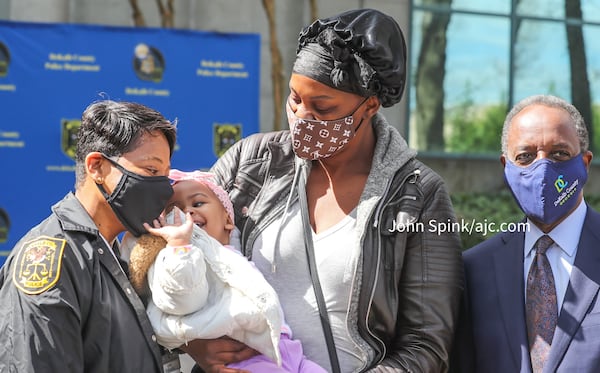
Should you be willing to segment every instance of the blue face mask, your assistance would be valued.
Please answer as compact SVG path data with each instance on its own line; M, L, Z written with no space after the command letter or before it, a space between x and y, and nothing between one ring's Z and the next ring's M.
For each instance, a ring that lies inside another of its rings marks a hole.
M581 154L567 161L561 162L554 162L546 158L536 161L527 167L520 167L507 160L504 170L505 179L520 207L526 215L534 220L549 225L554 223L564 216L576 206L578 198L587 179L587 171Z

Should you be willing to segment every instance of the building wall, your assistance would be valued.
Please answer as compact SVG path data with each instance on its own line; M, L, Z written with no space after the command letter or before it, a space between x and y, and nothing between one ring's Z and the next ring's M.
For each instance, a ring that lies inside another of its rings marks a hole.
M217 1L175 0L175 24L177 28L225 32L248 32L261 34L261 65L260 109L261 131L268 131L273 129L273 101L270 66L269 37L266 17L261 0L221 0ZM124 26L133 26L132 11L128 0L0 0L0 19L19 21L42 22L62 22ZM505 188L502 168L497 158L476 158L465 156L439 156L420 154L419 158L439 173L446 181L451 192L494 192ZM294 58L298 33L310 20L308 1L276 1L278 40L283 59L286 86ZM320 17L331 15L347 9L365 7L379 9L393 16L405 32L405 39L409 40L410 0L318 0L317 4ZM405 98L394 107L382 109L388 120L406 136L406 93ZM160 19L155 0L137 0L149 27L160 27ZM588 193L600 194L600 166L593 165L586 189ZM283 117L280 122L283 129L286 124ZM235 110L235 101L230 103Z
M482 192L493 193L504 190L508 190L505 183L504 178L503 168L500 162L500 157L478 158L466 156L447 155L439 156L429 154L420 154L418 158L440 174L446 183L450 193L480 193ZM590 168L588 175L588 180L585 186L585 193L588 195L600 195L600 165L594 162Z
M261 51L260 126L261 131L268 131L274 128L273 111L274 106L272 86L268 27L266 15L261 0L225 0L213 1L191 0L174 0L176 28L224 32L257 33L261 34ZM0 19L16 21L41 22L55 22L112 25L117 26L133 26L132 10L128 0L0 0ZM281 50L284 68L284 86L286 88L295 54L298 32L306 25L310 23L310 14L308 1L275 1L277 20L276 21L278 44ZM317 4L319 17L325 17L348 9L367 7L381 10L395 17L404 31L408 33L410 0L319 0ZM389 121L406 135L406 100L390 108L382 109ZM137 0L148 27L160 27L160 14L155 0ZM280 128L287 128L283 110L279 122ZM235 110L235 101L230 104Z

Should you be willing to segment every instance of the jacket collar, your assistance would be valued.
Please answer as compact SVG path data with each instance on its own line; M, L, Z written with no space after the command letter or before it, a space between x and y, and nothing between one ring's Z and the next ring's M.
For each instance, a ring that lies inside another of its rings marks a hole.
M511 341L509 348L516 367L521 367L521 371L528 371L530 366L529 357L529 351L526 330L524 299L524 280L522 275L523 261L524 232L516 232L518 233L502 235L502 239L504 246L497 248L494 253L494 262L496 278L496 285L502 319L505 330L507 341Z
M368 219L372 210L380 199L385 196L389 183L393 180L394 174L410 160L416 156L416 151L409 148L406 142L397 130L388 123L382 114L379 113L373 118L372 124L377 138L370 172L361 197L361 207L360 204L357 214L357 227L363 227ZM359 232L359 236L362 236L363 231Z
M600 251L598 247L600 236L597 228L600 224L600 215L594 211L588 206L585 222L582 231L574 264L572 270L553 340L548 361L545 368L548 372L556 370L574 336L596 296L600 287Z
M69 192L64 198L53 206L52 205L52 210L58 218L64 231L81 231L99 236L98 228L83 206L73 193Z
M600 215L588 206L586 217L579 243L578 251L576 256L562 308L559 317L548 361L544 370L550 372L556 370L560 362L600 288L600 272L596 269L600 268L600 251L598 245L600 238L597 228L600 224ZM524 232L502 235L503 246L495 250L494 257L497 290L503 322L507 336L507 340L512 341L510 347L516 366L521 366L521 371L530 371L528 342L527 341L524 302L523 257Z
M378 113L373 118L372 123L376 136L377 141L374 152L372 167L370 178L380 176L379 174L387 180L399 169L405 165L408 161L416 156L417 152L409 148L406 142L397 129L390 125L382 114Z

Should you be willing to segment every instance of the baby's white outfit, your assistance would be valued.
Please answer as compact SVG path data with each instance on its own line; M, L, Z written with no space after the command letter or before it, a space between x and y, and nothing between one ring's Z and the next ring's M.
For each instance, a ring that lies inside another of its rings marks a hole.
M280 365L281 359L278 347L281 331L286 329L280 304L276 293L257 268L235 249L224 246L198 227L194 226L190 247L167 247L160 251L148 272L148 282L152 295L147 308L147 313L160 344L170 349L179 347L189 341L196 339L214 339L225 335L242 342L262 353Z

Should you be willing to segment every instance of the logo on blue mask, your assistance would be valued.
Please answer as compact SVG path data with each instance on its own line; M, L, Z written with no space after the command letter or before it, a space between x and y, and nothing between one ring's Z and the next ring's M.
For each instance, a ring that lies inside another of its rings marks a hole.
M555 188L556 188L559 193L568 185L568 182L563 179L563 175L560 175L556 180L554 183Z
M526 167L520 167L507 160L504 170L505 179L512 193L523 212L530 218L548 225L553 224L564 216L576 206L580 192L587 180L587 171L581 154L567 161L561 162L554 162L548 159L541 159Z

